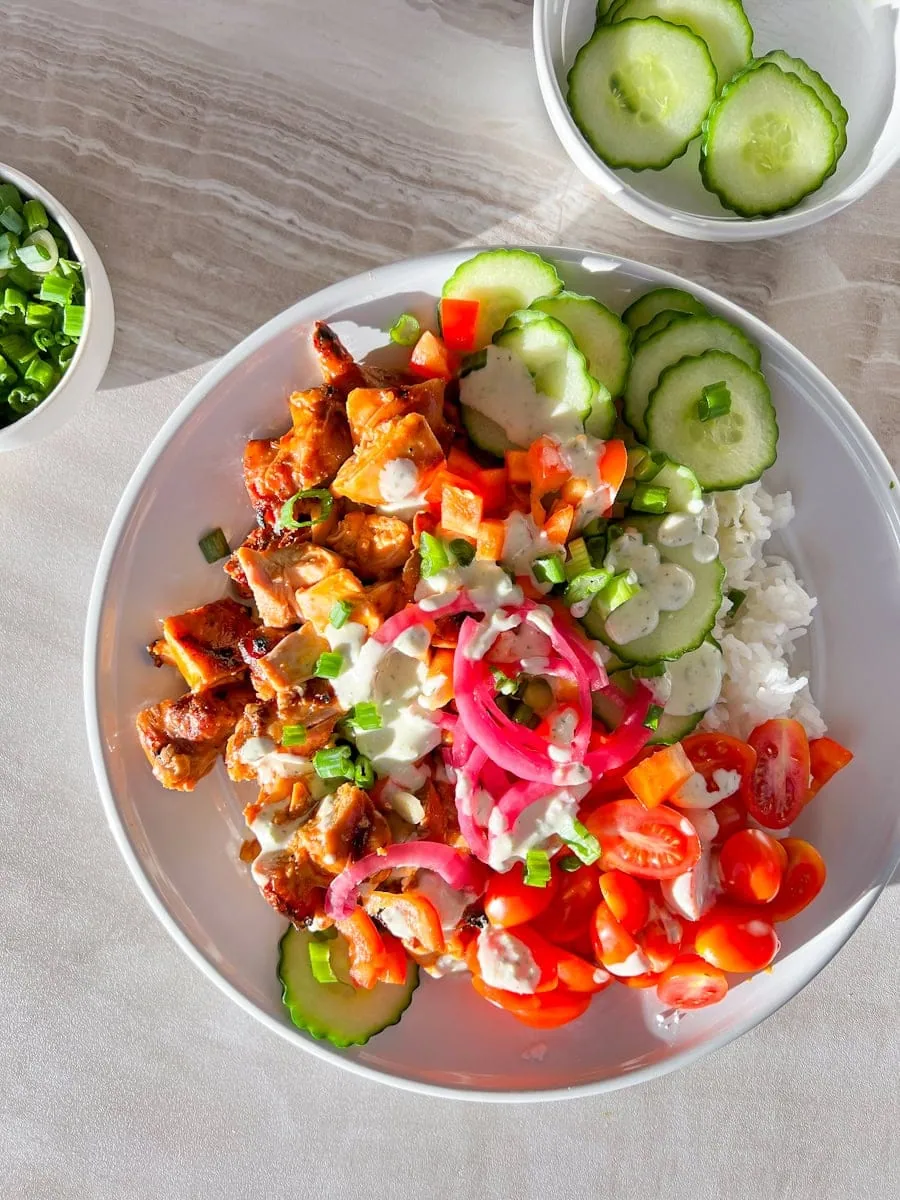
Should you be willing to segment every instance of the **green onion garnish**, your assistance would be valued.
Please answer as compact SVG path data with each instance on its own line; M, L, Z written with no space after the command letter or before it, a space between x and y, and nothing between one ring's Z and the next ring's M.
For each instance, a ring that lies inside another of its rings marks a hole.
M640 589L635 573L629 569L615 575L598 593L596 602L602 615L606 618L614 611L638 593Z
M55 319L55 310L49 306L35 302L28 302L25 312L25 326L30 328L47 330ZM33 339L37 345L37 339Z
M632 473L634 479L638 482L650 482L661 470L668 460L664 454L654 451L646 451L637 461Z
M378 707L374 702L359 702L353 708L350 717L351 722L360 730L364 732L370 732L382 728L382 721Z
M359 756L354 766L354 781L357 786L365 790L370 789L374 784L375 780L374 769L371 760L365 756Z
M535 559L531 567L532 573L537 582L555 584L565 582L566 576L565 569L562 557L558 555L547 555Z
M330 984L339 982L331 966L331 946L329 942L309 941L308 947L310 967L314 978L319 984Z
M325 779L339 778L350 779L354 778L354 769L351 748L347 745L331 747L317 751L313 757L313 766L316 773L320 778Z
M14 233L20 235L26 230L26 224L21 215L16 209L9 205L0 212L0 224L9 231Z
M39 293L41 301L56 304L62 307L68 306L72 302L75 286L74 279L68 278L54 270L43 276Z
M668 504L669 492L668 488L648 483L637 483L631 501L631 506L635 511L656 514L665 512Z
M565 564L566 579L572 580L591 568L592 564L586 543L584 538L574 538L568 545L568 559Z
M727 593L727 598L732 606L729 615L733 618L746 599L747 593L740 589L732 589Z
M12 183L2 183L0 186L0 209L11 207L18 211L23 211L23 200L17 188Z
M343 668L343 657L341 653L329 651L319 655L314 671L314 675L320 678L333 679L340 675Z
M329 517L333 506L333 497L327 489L321 488L311 488L298 491L282 505L278 520L278 524L281 529L297 529L310 527L323 522ZM300 500L314 500L320 502L320 511L318 516L296 519L294 515L294 507Z
M413 346L418 339L421 327L419 321L412 315L408 313L402 313L391 327L389 333L392 342L405 346Z
M11 390L6 398L8 406L18 415L25 415L33 410L40 402L43 397L38 393L17 386Z
M38 353L38 349L29 340L17 333L0 338L0 350L7 359L24 372L25 367Z
M231 551L227 540L221 528L217 528L200 539L198 544L207 562L212 563L230 555Z
M420 535L419 546L419 553L421 561L420 574L425 578L429 578L450 566L450 560L447 548L442 540L427 532L423 531Z
M615 541L624 536L625 531L624 527L618 524L610 524L607 528L607 539L610 544Z
M473 371L481 369L486 366L487 360L487 350L483 348L463 355L460 368L460 378L464 377Z
M339 600L334 603L329 614L329 623L333 628L338 629L342 628L347 622L352 612L353 608L352 604L346 600Z
M496 667L491 668L496 690L498 694L510 696L515 694L518 688L518 681L508 676L500 669Z
M644 727L654 731L658 729L660 719L663 714L663 709L660 705L652 704L649 707L647 716L643 723Z
M36 242L32 244L25 243L17 252L17 257L20 263L29 269L42 274L42 270L51 259L51 253L40 243Z
M42 392L47 393L54 387L58 379L58 374L50 364L39 357L35 357L29 364L25 372L24 378Z
M15 287L7 287L4 292L3 297L3 311L8 314L20 313L23 316L27 313L28 299L24 292Z
M19 240L17 236L8 232L0 235L0 269L7 270L15 266L17 261L16 252L19 245Z
M610 571L600 568L590 568L569 583L563 597L565 603L570 605L584 601L604 588L611 579Z
M456 538L451 541L449 545L449 550L455 559L458 565L463 567L467 566L474 560L475 554L475 549L471 543L462 538Z
M603 567L607 552L607 536L605 531L591 536L586 539L586 545L592 566L599 568Z
M580 859L575 854L570 854L562 857L556 861L556 865L562 870L569 873L573 873L578 870L584 865Z
M81 337L83 332L86 311L84 306L75 305L71 305L64 309L62 331L66 336L77 339Z
M601 854L601 847L599 842L580 820L574 819L572 833L562 838L570 848L577 859L585 865L590 865L597 861Z
M42 203L35 199L29 199L23 205L22 212L30 234L38 230L46 230L49 224L46 211Z
M526 852L524 883L528 886L546 888L551 880L551 869L549 855L545 850L531 849Z
M727 414L731 409L731 398L730 391L724 380L704 387L698 404L698 416L701 421L707 421Z
M635 492L636 485L635 480L626 478L621 485L615 497L616 503L623 504L630 504Z
M302 745L306 742L307 736L307 728L302 724L289 724L282 727L282 746L289 747Z
M636 678L646 679L662 677L666 674L667 667L665 661L644 665L635 665L631 670L632 675Z

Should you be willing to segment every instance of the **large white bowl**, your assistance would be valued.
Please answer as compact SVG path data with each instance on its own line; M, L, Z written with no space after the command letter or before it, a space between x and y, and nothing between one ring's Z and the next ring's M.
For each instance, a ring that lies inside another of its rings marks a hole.
M566 105L567 75L577 53L594 30L597 0L535 0L533 26L534 51L539 85L552 124L572 162L615 204L643 222L677 235L708 241L742 241L770 237L809 226L848 206L874 186L900 157L900 90L896 73L900 51L900 21L894 0L777 0L744 0L744 7L755 32L754 53L759 56L777 47L807 60L838 92L849 114L848 145L833 177L792 211L765 219L748 220L724 209L716 197L703 188L698 171L699 139L692 143L685 155L663 171L612 170L599 159L578 130Z
M100 256L82 227L62 204L41 185L21 172L0 162L0 181L13 183L25 197L40 200L49 214L64 230L77 260L82 263L85 286L85 326L75 354L56 387L39 406L10 425L0 429L0 452L22 448L48 436L72 418L80 404L94 395L102 380L110 359L115 331L115 319L112 292Z
M275 948L283 923L262 901L236 854L244 834L240 811L250 785L233 785L219 768L190 795L165 791L153 780L133 731L139 707L180 690L171 671L154 671L143 650L161 617L225 593L222 569L204 563L196 538L220 524L233 542L253 525L241 480L240 457L245 440L287 428L286 394L319 381L307 338L314 319L328 319L358 356L386 344L384 331L403 310L431 319L442 283L468 253L460 251L398 263L330 287L273 319L231 352L194 388L151 445L120 502L101 554L91 598L85 653L85 698L90 746L102 799L117 842L151 907L192 960L240 1005L297 1046L354 1071L411 1089L491 1100L544 1099L616 1088L674 1069L740 1035L780 1007L815 975L853 931L891 874L900 851L900 811L895 798L895 686L900 674L900 517L889 466L866 428L830 383L796 350L753 316L708 291L647 265L569 250L546 250L571 285L620 309L640 292L659 285L690 287L709 308L739 325L760 344L781 427L780 455L768 483L793 490L798 512L787 541L789 551L822 603L810 638L815 691L835 734L854 749L857 758L806 812L796 828L819 845L829 864L829 879L817 903L784 928L784 948L772 972L735 987L723 1004L685 1017L675 1028L656 1022L658 1007L646 994L615 986L598 998L585 1018L559 1031L537 1034L487 1005L458 977L439 982L426 978L402 1022L360 1048L341 1052L294 1029L281 1006Z

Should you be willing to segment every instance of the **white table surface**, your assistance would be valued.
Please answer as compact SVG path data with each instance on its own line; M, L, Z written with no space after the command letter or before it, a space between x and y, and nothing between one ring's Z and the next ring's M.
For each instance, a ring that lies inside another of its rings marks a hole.
M609 1097L540 1106L482 1106L417 1097L356 1079L296 1052L236 1008L186 961L146 908L105 826L87 754L81 703L81 636L94 563L117 498L150 438L209 361L274 312L325 283L404 255L475 241L567 243L623 253L683 272L745 304L800 346L854 402L897 466L899 461L900 175L824 226L784 240L725 247L681 241L640 227L601 199L569 166L541 109L529 53L531 6L523 0L108 0L33 0L0 4L4 49L1 157L43 181L82 221L106 260L118 308L117 345L104 388L68 427L40 446L0 458L2 581L0 728L0 1187L1 1200L109 1200L262 1196L535 1198L593 1194L671 1200L871 1200L900 1194L898 1126L900 887L891 887L839 957L792 1003L742 1040L681 1074Z

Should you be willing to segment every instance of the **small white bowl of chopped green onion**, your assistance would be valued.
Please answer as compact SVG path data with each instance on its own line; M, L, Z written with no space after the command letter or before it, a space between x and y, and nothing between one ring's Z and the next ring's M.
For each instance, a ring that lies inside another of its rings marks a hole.
M114 334L114 306L108 280L99 256L82 228L59 202L35 181L0 162L0 452L24 447L50 434L71 417L80 401L92 395L101 381L110 357Z
M547 0L535 0L534 53L541 92L554 129L573 163L616 205L642 221L676 235L711 241L741 241L768 237L807 227L846 207L876 184L900 157L900 89L897 66L900 37L896 0L835 0L824 6L818 0Z

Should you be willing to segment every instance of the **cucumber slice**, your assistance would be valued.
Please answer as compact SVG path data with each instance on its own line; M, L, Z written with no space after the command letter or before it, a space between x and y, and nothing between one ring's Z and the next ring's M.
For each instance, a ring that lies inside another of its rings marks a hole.
M653 485L667 488L669 493L667 508L668 513L684 512L696 515L702 511L704 506L702 490L695 474L689 467L668 460L652 480Z
M581 622L590 636L604 642L624 662L646 664L678 658L701 644L713 629L721 603L725 569L718 557L711 562L697 562L691 545L677 547L660 545L656 537L663 517L629 517L622 524L641 533L646 543L655 545L663 563L673 563L693 573L695 583L693 596L687 605L675 612L660 612L658 625L653 632L626 644L617 643L607 632L605 619L596 601Z
M527 308L536 298L561 292L563 285L554 266L533 252L515 249L500 249L481 252L460 265L443 286L442 298L477 300L480 305L475 337L475 349L485 347L514 310Z
M685 315L670 324L635 350L629 380L625 391L623 416L642 440L647 441L645 414L650 393L656 385L662 370L683 357L701 354L708 349L720 349L736 355L755 369L759 368L760 356L758 348L736 327L718 317Z
M693 731L702 719L704 713L700 712L689 715L671 715L664 710L656 730L647 745L669 745L679 741ZM612 731L618 726L622 718L622 710L611 696L596 691L592 696L593 713ZM609 675L610 681L627 696L632 695L636 687L630 668L613 672Z
M507 450L516 448L498 424L475 409L461 404L461 419L471 441L480 449L499 458L503 458Z
M656 315L645 325L638 328L632 336L635 349L657 333L666 328L678 317L685 314L674 310L664 310Z
M586 433L593 437L603 440L609 440L613 435L617 419L616 408L609 390L602 384L596 381L596 386L589 413L584 422L584 429Z
M787 73L770 62L752 66L728 84L710 111L704 126L700 164L703 185L718 197L723 206L745 217L764 216L790 209L819 187L834 169L837 159L838 129L816 92L793 73Z
M716 72L705 43L687 28L652 18L599 26L578 53L568 76L568 103L576 124L594 151L610 166L637 169L662 169L684 153L692 139L697 136L716 93Z
M708 311L699 300L686 291L674 288L659 288L646 293L631 303L623 314L622 320L633 332L650 322L656 315L664 311L676 311L701 316L708 315Z
M494 337L494 345L511 350L524 363L532 377L537 391L557 405L577 414L582 422L589 414L595 391L595 381L589 371L587 361L567 327L553 316L525 310L512 313L503 328Z
M405 984L378 983L370 990L357 988L350 982L347 943L340 934L331 941L331 967L339 982L332 984L321 984L313 976L309 959L309 946L315 935L291 926L280 941L278 972L283 988L283 999L294 1024L320 1040L327 1040L339 1047L365 1044L373 1035L398 1022L410 1003L418 982L418 966L410 959Z
M626 0L598 0L596 11L596 19L595 24L608 23L611 21L615 13Z
M704 490L730 490L756 480L776 459L778 429L775 412L764 376L733 355L719 350L709 350L699 356L685 358L664 370L650 398L647 417L651 446L691 467ZM703 388L719 381L725 381L731 396L731 409L727 414L704 421L698 418L697 407Z
M752 59L753 32L740 0L625 0L609 18L613 24L631 18L656 17L690 29L706 43L718 77L718 89L722 89L736 73L745 67Z
M556 296L540 298L532 303L531 308L544 312L560 321L568 328L578 348L586 358L590 374L609 391L611 396L621 396L627 379L631 358L629 331L618 317L598 300L564 290Z
M827 109L837 129L837 138L835 146L835 167L847 144L846 128L849 120L849 115L837 94L817 71L810 67L804 60L790 56L783 49L777 49L768 53L757 61L762 62L771 62L782 70L797 75L803 83L812 88Z

